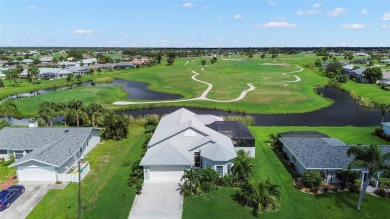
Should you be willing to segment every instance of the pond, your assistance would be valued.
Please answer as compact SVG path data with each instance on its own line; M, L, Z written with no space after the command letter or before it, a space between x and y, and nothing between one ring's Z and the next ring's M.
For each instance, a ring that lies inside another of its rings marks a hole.
M354 126L378 126L381 122L381 115L377 110L367 107L361 105L346 92L334 87L326 86L326 87L318 89L318 93L334 101L334 102L331 106L311 112L305 113L281 114L245 114L255 117L255 125L262 126L345 126L349 125ZM135 117L148 114L157 114L161 115L168 114L180 108L181 107L160 107L158 108L139 109L119 111L116 113L121 114L133 115ZM230 115L237 115L237 113L231 113L221 110L217 110L186 107L190 110L198 114L212 114L217 116ZM386 114L385 121L390 121L390 116Z
M72 89L81 86L95 86L110 87L114 87L118 86L122 88L122 90L128 94L128 99L143 100L173 100L182 98L183 96L176 94L172 94L154 91L147 88L149 84L144 82L133 81L118 79L114 79L114 81L110 83L106 83L98 84L92 83L92 81L87 81L79 84L75 84L58 88L50 88L38 90L35 91L22 93L6 97L9 99L16 99L30 97L47 94L57 91L62 91Z

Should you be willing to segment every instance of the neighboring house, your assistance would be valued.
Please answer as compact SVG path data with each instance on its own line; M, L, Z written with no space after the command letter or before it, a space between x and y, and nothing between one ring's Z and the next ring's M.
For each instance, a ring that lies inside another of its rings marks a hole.
M38 68L39 70L39 78L54 79L66 77L68 73L73 73L73 72L66 69L58 68L49 68L46 67L42 68ZM26 68L20 75L21 78L26 78L28 74L28 70Z
M383 122L385 123L381 123L383 131L385 134L390 136L390 122Z
M226 136L206 126L205 124L210 124L216 121L222 120L222 118L213 116L209 116L210 121L206 122L202 122L198 115L188 110L182 108L162 118L155 131L148 145L148 149L140 164L144 170L144 179L148 181L180 181L185 169L193 168L212 168L218 172L221 176L228 174L233 164L233 159L237 157L232 140Z
M75 67L67 67L65 70L72 72L74 74L84 74L89 73L92 71L88 68L84 67L79 67L73 66Z
M243 150L250 154L248 155L253 158L255 157L255 139L247 127L247 126L241 123L232 121L216 121L206 126L228 137L232 140L234 147L236 151L241 150Z
M41 57L39 61L42 63L48 63L53 61L53 57L49 56L43 56L45 57Z
M5 71L10 70L7 68L0 68L0 78L5 78L4 70Z
M324 137L300 137L284 137L278 138L278 142L281 149L285 154L293 165L298 173L301 174L307 170L316 170L322 172L324 175L327 183L338 183L339 181L336 177L336 172L340 170L347 169L354 157L347 157L347 151L350 146L336 138ZM390 153L390 146L381 146L383 153ZM356 169L361 172L361 179L364 179L367 172L363 169Z
M381 60L380 62L384 64L390 64L390 59L385 59L387 60Z
M354 53L354 56L361 56L368 57L369 55L369 54L362 52L361 52Z
M365 59L356 59L358 60L354 60L353 63L358 64L369 64L369 60Z
M114 68L125 69L136 68L137 66L133 64L126 62L118 62L120 63L115 63L114 66Z
M30 59L24 59L23 58L22 63L26 64L30 64L34 62L34 60Z
M356 80L356 81L365 83L366 81L367 83L367 79L365 79L363 73L367 68L365 67L359 67L361 68L353 69L343 69L343 73L348 75L352 78L355 78Z
M84 59L78 63L80 63L79 65L81 66L81 62L83 64L82 66L87 66L92 65L97 63L97 59L95 58L89 58L88 59Z
M0 60L0 68L2 66L6 66L8 63L8 61L6 60Z
M18 181L48 181L52 182L61 181L71 181L67 177L67 172L79 159L85 155L100 142L100 130L96 128L9 128L5 127L0 132L0 157L8 158L11 154L17 159L10 167L16 167Z
M96 69L94 70L101 69L108 69L112 68L110 69L114 68L115 65L110 63L105 63L107 64L97 64L91 65L85 68L92 69Z
M61 61L63 62L58 62L57 65L57 67L75 67L73 66L79 67L79 63L77 62L65 61Z

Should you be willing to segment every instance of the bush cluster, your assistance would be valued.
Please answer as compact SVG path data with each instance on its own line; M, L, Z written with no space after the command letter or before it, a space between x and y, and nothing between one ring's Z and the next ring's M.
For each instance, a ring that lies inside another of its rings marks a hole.
M376 128L375 130L375 134L379 137L385 140L390 142L390 135L386 135L381 128Z
M302 175L302 183L303 183L305 187L312 188L318 188L321 184L323 180L323 176L322 175L319 171L313 170L306 170Z
M379 181L379 188L384 189L390 189L390 178L380 178Z
M379 196L385 198L386 198L390 197L390 192L388 192L384 189L380 189L382 188L375 190L374 193Z

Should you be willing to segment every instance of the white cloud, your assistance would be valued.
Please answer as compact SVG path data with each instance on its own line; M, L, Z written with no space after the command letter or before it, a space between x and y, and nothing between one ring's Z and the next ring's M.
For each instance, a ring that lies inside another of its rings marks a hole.
M277 5L277 2L276 2L272 0L268 0L268 2L267 3L271 5Z
M337 7L336 9L327 13L329 17L330 16L333 17L341 15L345 15L347 11L347 9L345 8Z
M361 13L364 14L368 14L369 13L367 9L362 9Z
M223 22L223 20L224 19L220 18L216 20L219 22Z
M194 6L194 3L190 2L188 2L183 4L182 3L182 7L190 8Z
M317 14L320 12L316 10L305 10L307 11L301 10L299 10L295 13L300 16L305 15L312 15Z
M242 15L238 14L234 16L234 19L240 20L244 18Z
M341 28L344 29L362 29L366 27L366 25L355 23L357 24L347 24L341 25Z
M310 6L313 8L318 8L324 5L324 4L320 2L316 2L318 3L314 3L314 4Z
M390 29L390 24L385 24L381 26L383 30L384 29Z
M93 35L94 33L94 31L87 29L75 29L73 32L74 34L79 35Z
M127 36L123 36L124 39L125 37L125 39L129 37Z
M205 5L204 10L208 10L210 7L211 6L206 6Z
M383 18L382 16L381 20L387 20L385 21L390 20L390 11L385 13L384 12Z
M291 24L287 22L267 22L269 23L257 24L255 26L263 28L294 28L298 25L294 24Z
M40 11L43 10L47 10L47 7L39 7L35 6L31 6L27 8L30 10Z

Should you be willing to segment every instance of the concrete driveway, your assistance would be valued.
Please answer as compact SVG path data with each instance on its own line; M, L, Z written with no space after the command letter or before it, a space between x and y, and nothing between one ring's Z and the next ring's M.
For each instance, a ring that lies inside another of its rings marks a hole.
M180 193L180 184L177 182L145 182L142 191L141 195L136 196L130 213L129 218L134 219L155 219L159 218L170 219L180 219L182 215L183 203L183 197Z
M26 218L27 216L38 203L42 198L50 189L54 185L51 183L46 183L38 182L40 183L32 182L20 183L25 186L25 192L7 209L1 212L0 213L0 218L13 219L19 219Z

